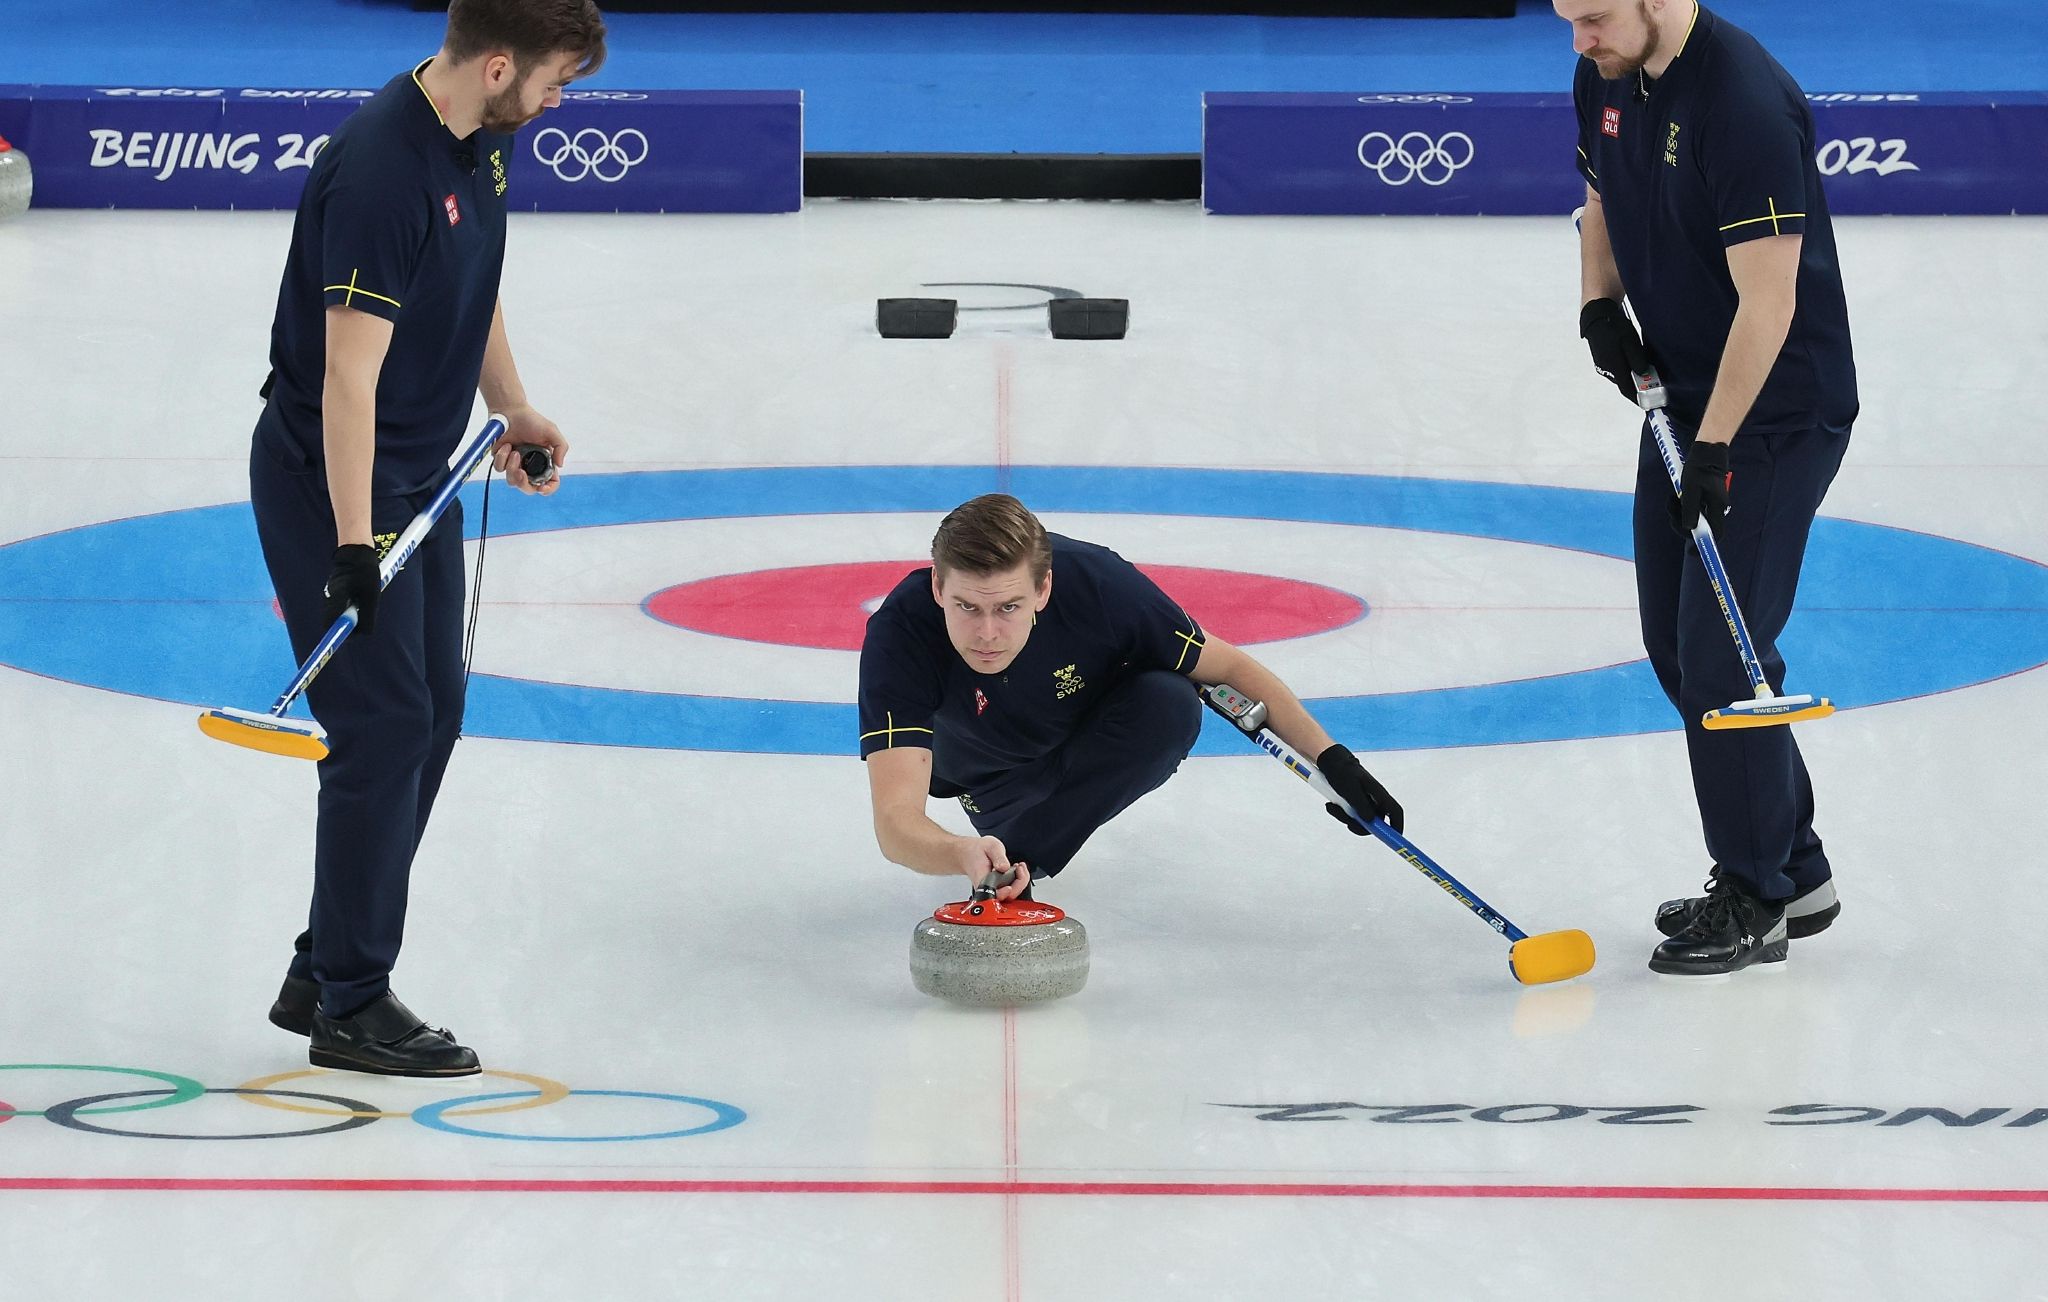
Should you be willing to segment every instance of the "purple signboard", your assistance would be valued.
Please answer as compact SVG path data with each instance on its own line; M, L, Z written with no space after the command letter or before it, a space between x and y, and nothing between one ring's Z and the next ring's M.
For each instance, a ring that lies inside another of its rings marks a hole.
M372 92L365 90L0 86L0 133L34 160L36 206L145 208L280 209L296 207L307 169L338 124ZM508 206L515 210L661 212L787 212L801 205L802 131L800 91L568 91L563 104L517 134L508 172Z
M1388 93L1340 94L1212 93L1204 96L1204 203L1208 211L1225 214L1537 215L1568 212L1581 201L1584 186L1574 167L1576 122L1569 94ZM1832 211L1838 214L1975 214L2048 213L2048 93L2008 94L1818 94L1810 96L1817 126L1817 159Z

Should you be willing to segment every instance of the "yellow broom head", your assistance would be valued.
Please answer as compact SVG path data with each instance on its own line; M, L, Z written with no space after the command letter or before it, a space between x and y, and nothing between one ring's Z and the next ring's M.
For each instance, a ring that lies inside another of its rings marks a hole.
M294 758L317 761L325 758L329 752L323 729L316 723L222 707L203 712L198 718L198 727L208 737L252 750Z
M1596 962L1594 945L1589 935L1582 930L1568 929L1526 937L1510 946L1510 970L1518 981L1526 985L1544 984L1571 979L1589 972Z
M1779 726L1825 718L1833 714L1836 709L1828 698L1801 694L1740 701L1721 709L1707 712L1702 718L1702 726L1709 730L1722 730Z

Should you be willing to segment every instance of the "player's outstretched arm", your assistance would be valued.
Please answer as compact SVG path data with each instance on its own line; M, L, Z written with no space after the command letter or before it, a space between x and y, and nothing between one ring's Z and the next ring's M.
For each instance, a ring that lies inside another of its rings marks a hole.
M1294 692L1274 673L1249 654L1209 633L1190 678L1201 685L1224 683L1267 705L1267 727L1303 755L1319 756L1333 744L1333 739L1308 712Z
M926 748L905 746L876 751L866 758L877 843L886 858L921 874L934 876L963 875L976 886L991 872L1017 871L1016 879L996 893L999 900L1013 899L1029 885L1030 875L1024 864L1012 864L1001 841L993 837L955 835L933 821L926 812L932 774L931 752Z
M1284 682L1248 653L1212 635L1208 637L1191 677L1201 685L1224 683L1267 705L1267 727L1296 751L1315 757L1318 771L1357 811L1369 818L1384 818L1397 832L1404 828L1404 810L1343 744L1335 743ZM1337 805L1326 806L1332 815L1363 836L1366 830L1347 817Z

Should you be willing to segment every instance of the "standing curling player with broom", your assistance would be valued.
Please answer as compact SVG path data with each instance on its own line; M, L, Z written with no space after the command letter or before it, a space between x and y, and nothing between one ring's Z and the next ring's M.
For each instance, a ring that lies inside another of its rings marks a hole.
M264 555L296 654L303 660L344 610L357 611L356 633L306 692L332 750L321 762L312 905L270 1020L310 1039L312 1064L393 1075L451 1076L477 1073L478 1056L448 1032L428 1027L391 993L389 977L401 944L411 865L460 728L464 701L462 520L453 503L380 598L379 555L440 487L479 390L507 425L495 462L521 492L552 492L558 479L537 487L513 457L523 444L564 462L568 445L555 425L527 404L498 302L512 133L560 103L562 88L602 64L605 28L591 0L453 0L442 50L389 83L345 121L308 171L273 324L268 402L256 426L251 457L252 500Z
M1774 644L1790 616L1810 527L1844 456L1859 403L1845 299L1815 151L1813 118L1801 90L1754 38L1690 0L1552 0L1573 31L1580 170L1588 186L1581 227L1582 329L1597 368L1635 404L1661 377L1684 457L1677 494L1656 441L1657 412L1643 431L1634 512L1637 587L1645 647L1664 691L1683 715L1692 779L1712 868L1705 895L1666 902L1655 921L1666 937L1649 966L1669 975L1715 975L1785 959L1788 940L1822 931L1839 912L1830 864L1814 827L1813 789L1785 713L1721 706L1770 693L1785 671ZM1744 612L1760 671L1754 684L1729 638ZM1716 549L1733 588L1726 613L1703 562ZM1702 519L1712 530L1697 559L1688 537ZM1642 327L1640 338L1619 302L1625 295Z

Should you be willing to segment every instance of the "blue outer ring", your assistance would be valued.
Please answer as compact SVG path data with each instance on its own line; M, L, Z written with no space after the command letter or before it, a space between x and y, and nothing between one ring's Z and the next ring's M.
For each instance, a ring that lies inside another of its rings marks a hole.
M999 485L1042 511L1258 519L1409 529L1572 549L1627 562L1632 554L1629 495L1581 489L1381 476L1149 468L887 466L675 471L577 477L546 500L501 493L492 524L500 535L676 520L877 512L939 512ZM292 670L246 502L91 525L0 548L0 663L80 684L200 706L260 706L273 698ZM1824 517L1816 522L1804 572L1802 607L1781 643L1791 670L1787 690L1829 695L1843 707L1906 699L1981 683L2048 663L2048 566L1957 540ZM479 675L472 680L467 733L511 739L757 753L852 754L857 730L853 705L644 692ZM1322 698L1310 704L1328 728L1360 749L1426 748L1574 739L1672 730L1677 721L1644 660L1540 678L1415 692ZM1242 753L1243 743L1212 719L1196 754Z
M465 1136L529 1142L574 1142L581 1143L646 1141L687 1137L712 1133L739 1125L747 1118L744 1110L719 1101L675 1094L639 1091L571 1089L568 1096L600 1096L654 1099L699 1106L715 1114L710 1122L694 1127L670 1131L639 1134L589 1136L526 1135L486 1130L462 1125L446 1120L441 1114L451 1108L510 1099L537 1097L536 1091L514 1091L443 1100L424 1105L412 1113L412 1119L427 1127Z

